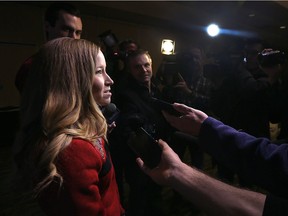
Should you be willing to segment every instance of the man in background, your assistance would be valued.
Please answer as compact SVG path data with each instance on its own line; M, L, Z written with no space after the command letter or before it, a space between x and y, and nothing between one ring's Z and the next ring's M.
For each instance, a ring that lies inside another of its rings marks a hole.
M80 39L82 31L82 22L80 14L80 11L71 4L66 2L55 2L50 5L45 12L44 20L45 22L44 28L45 32L46 42L57 38L64 37L68 37L76 39ZM33 55L27 59L25 61L21 66L16 75L15 80L15 85L19 92L21 94L33 60Z

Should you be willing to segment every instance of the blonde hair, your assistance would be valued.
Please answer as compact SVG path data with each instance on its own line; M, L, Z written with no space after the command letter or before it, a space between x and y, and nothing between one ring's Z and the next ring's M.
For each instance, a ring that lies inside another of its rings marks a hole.
M59 38L48 42L43 46L35 56L33 60L33 64L25 87L21 103L21 115L22 119L20 141L21 150L17 157L19 161L20 167L24 172L24 176L29 178L37 176L29 183L35 190L38 193L56 179L62 184L62 178L55 165L58 154L70 143L73 137L79 137L93 142L99 137L106 139L107 125L104 117L93 97L92 90L92 84L93 76L96 70L96 57L99 51L99 47L93 43L83 39L78 40L70 38Z

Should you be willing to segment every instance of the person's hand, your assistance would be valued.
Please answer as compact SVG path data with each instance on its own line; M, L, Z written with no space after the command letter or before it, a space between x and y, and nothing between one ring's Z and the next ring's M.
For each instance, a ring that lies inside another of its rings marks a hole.
M163 185L169 185L172 179L171 178L173 174L173 173L182 162L177 154L171 149L167 143L160 139L158 143L162 150L161 160L159 164L156 168L151 169L147 167L141 159L142 158L137 158L136 161L142 171L152 178L156 183Z
M174 90L175 89L180 90L185 93L189 94L193 93L192 92L189 88L184 80L182 81L177 82L175 85L173 85Z
M116 124L114 120L111 124L108 124L108 133L111 133L112 131L116 126Z
M187 133L194 136L198 136L200 131L201 126L204 121L204 120L208 118L207 114L199 110L194 109L183 104L175 103L173 105L174 109L181 113L182 114L180 117L171 115L163 110L162 112L165 118L171 126L175 128L184 133Z

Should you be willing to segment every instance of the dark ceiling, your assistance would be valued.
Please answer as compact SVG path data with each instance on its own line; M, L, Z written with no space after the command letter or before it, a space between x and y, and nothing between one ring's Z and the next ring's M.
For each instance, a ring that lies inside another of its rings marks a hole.
M218 24L222 28L230 31L231 37L243 37L256 36L263 39L274 48L288 50L288 1L249 1L244 1L78 1L72 2L85 14L102 17L152 26L158 26L185 33L203 30L208 24L213 22ZM29 2L29 4L37 4L45 7L52 2ZM280 26L286 26L286 28L280 30Z
M199 30L212 22L218 23L220 27L227 30L233 30L229 33L236 37L240 37L257 36L262 38L272 46L279 48L288 49L288 42L286 39L288 35L288 2L282 1L92 1L90 2L81 2L82 7L94 14L98 14L105 17L126 21L150 25L172 28L183 32ZM286 29L280 29L280 26L286 26Z

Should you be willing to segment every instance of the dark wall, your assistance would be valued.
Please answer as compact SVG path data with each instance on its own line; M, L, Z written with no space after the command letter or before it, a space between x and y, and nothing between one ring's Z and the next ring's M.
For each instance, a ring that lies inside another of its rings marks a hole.
M155 73L162 59L160 50L162 39L168 38L176 41L176 52L183 50L194 44L199 44L208 50L214 50L219 44L220 39L214 41L207 37L204 33L199 31L189 30L173 23L160 19L150 18L143 15L137 15L130 12L125 12L111 8L99 6L92 2L73 2L81 11L84 31L82 38L90 40L95 42L100 34L110 29L115 34L119 41L129 38L136 40L145 49L149 51L153 59L153 69ZM0 57L1 61L0 82L0 107L11 106L19 106L19 95L14 85L14 80L16 73L23 61L34 53L45 41L43 30L43 15L46 8L51 2L0 2L0 18L2 21L0 25L1 32L0 37ZM224 38L226 46L230 41Z

